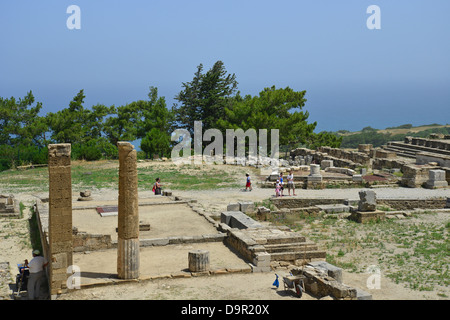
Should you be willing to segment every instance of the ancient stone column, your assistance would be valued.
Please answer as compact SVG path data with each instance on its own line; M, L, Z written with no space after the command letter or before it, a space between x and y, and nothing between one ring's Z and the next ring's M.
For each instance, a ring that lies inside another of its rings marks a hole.
M118 248L117 267L118 277L121 279L135 279L139 277L139 225L138 202L138 187L137 164L137 154L132 144L128 142L118 142L119 156L119 187L118 210Z
M310 167L310 176L320 176L320 166L317 164L311 164Z
M189 270L192 272L204 272L209 270L210 266L209 251L205 250L193 250L188 252L188 260Z
M50 295L61 294L67 290L67 268L72 265L73 257L72 215L72 199L71 176L71 144L49 144L48 149L49 191L49 219L48 226L49 248L48 256L49 264L49 273Z

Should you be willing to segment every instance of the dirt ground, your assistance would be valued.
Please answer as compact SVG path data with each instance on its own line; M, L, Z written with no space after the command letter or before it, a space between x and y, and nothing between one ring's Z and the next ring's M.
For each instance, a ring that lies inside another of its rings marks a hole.
M89 288L80 290L75 290L68 294L61 296L60 299L75 300L135 300L148 299L181 300L292 300L299 299L289 290L284 292L282 284L278 289L272 285L275 279L275 272L282 273L285 269L266 273L231 273L220 275L184 278L161 278L133 283ZM30 213L26 208L23 218L16 220L5 218L0 218L0 262L9 262L11 279L15 278L17 271L16 264L31 256L31 249L24 243L23 238L27 234L28 220ZM251 192L246 192L242 190L229 189L206 191L174 191L176 195L185 198L196 199L198 207L214 214L218 214L226 209L227 204L239 201L262 201L273 196L274 192L270 189L260 189L255 186ZM361 289L371 294L373 299L380 300L441 299L436 292L430 291L422 292L409 289L400 284L396 284L381 273L380 286L376 289L369 289L366 284L370 274L358 273L352 273L343 271L343 282L347 285ZM195 248L195 245L168 248L164 247L148 249L143 247L142 251L153 250L149 256L143 259L141 266L144 274L149 270L155 270L155 261L165 260L168 266L172 265L179 269L180 256L168 254L169 250L182 252L183 260L187 249ZM223 250L222 260L213 260L219 269L226 259L239 267L245 267L246 263L236 257L226 246L217 250ZM93 196L95 201L117 200L117 190L101 189L94 192ZM34 192L15 193L16 198L27 206L31 205L38 197L44 197L49 195ZM348 189L346 190L323 190L340 196L345 194L348 198L357 198L358 189ZM318 190L297 190L297 197L328 196ZM144 202L153 197L152 191L139 190L139 196ZM11 291L8 286L3 285L0 289L0 296L6 299L10 298ZM93 259L84 261L92 265L99 258L95 256L102 253L88 253ZM111 260L111 270L98 271L104 274L114 274L115 261ZM306 293L301 299L310 300L316 300ZM160 274L168 273L172 270L156 270ZM74 202L74 205L89 205L86 203ZM174 226L178 225L174 220ZM105 275L96 275L101 277Z

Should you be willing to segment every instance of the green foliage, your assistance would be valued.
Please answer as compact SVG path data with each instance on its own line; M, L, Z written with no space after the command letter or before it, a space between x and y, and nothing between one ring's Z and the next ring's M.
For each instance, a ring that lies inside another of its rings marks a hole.
M102 135L102 131L105 129L104 118L114 112L114 107L108 107L98 104L92 107L92 110L86 109L83 106L85 96L84 94L84 90L80 90L70 103L68 108L65 108L55 113L48 113L46 117L48 128L51 133L51 140L55 143L65 143L80 144L85 143L93 139L99 139Z
M379 133L375 131L371 130L365 130L360 133L348 135L342 137L342 142L341 147L346 148L358 148L358 144L372 144L375 148L385 144L389 141L393 141L391 134L387 134Z
M173 128L173 124L175 117L173 110L167 110L165 99L162 97L158 98L158 93L157 88L150 87L149 100L146 107L143 112L143 117L140 125L139 126L138 137L142 138L141 143L141 148L146 154L148 159L152 154L157 154L161 156L167 156L170 154L171 138L170 136Z
M0 97L0 144L15 145L20 144L25 145L36 144L40 146L45 145L41 142L45 140L45 136L46 126L42 117L38 116L39 112L42 107L42 103L39 102L33 107L35 99L31 91L23 98L17 100L13 97L6 99Z
M308 148L313 149L315 149L321 146L326 146L334 148L339 148L341 145L343 138L343 137L337 135L330 132L329 132L324 131L317 134L314 133L311 137L309 141Z
M176 107L175 112L176 120L179 126L188 130L193 134L195 121L202 121L205 130L215 127L218 120L224 118L226 113L225 108L230 105L233 99L232 95L236 92L238 83L234 74L228 74L222 61L217 61L211 69L203 74L203 64L199 65L192 81L188 82L182 84L183 89L175 98L181 105Z
M309 112L300 110L304 107L306 101L305 97L306 91L295 91L288 87L279 90L274 85L270 88L266 88L256 96L247 95L243 97L238 94L234 98L231 105L225 108L225 116L216 122L216 128L224 131L227 129L241 129L245 131L249 129L255 129L258 134L258 129L267 129L267 146L270 147L271 135L271 129L279 129L279 145L290 145L298 143L307 144L314 138L313 130L315 129L317 123L308 123Z
M92 139L85 143L79 144L81 143L72 144L72 148L71 157L74 160L83 160L92 161L99 160L103 158L110 159L114 159L118 158L118 153L117 146L111 144L106 138L102 137L97 139Z
M0 171L7 170L19 166L31 164L44 164L48 162L48 150L46 146L42 148L38 146L32 145L17 145L13 146L4 144L5 145L0 145Z

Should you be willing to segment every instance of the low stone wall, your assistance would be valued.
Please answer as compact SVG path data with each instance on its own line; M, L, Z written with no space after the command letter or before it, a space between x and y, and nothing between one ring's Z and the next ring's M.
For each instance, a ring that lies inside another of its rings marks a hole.
M447 198L408 199L401 198L393 199L395 198L383 199L377 198L377 206L387 206L394 209L399 210L428 209L442 209L446 207ZM337 198L272 198L271 201L278 209L291 209L311 207L320 205L348 203L349 199ZM291 210L291 212L299 212L296 210Z
M93 251L112 248L114 247L110 235L94 234L89 234L85 232L79 232L74 227L73 234L73 252Z
M321 270L312 266L308 265L300 268L296 268L291 271L293 275L301 275L305 276L304 283L306 292L318 298L330 296L336 299L351 300L357 299L357 289L344 284L341 282L330 276Z
M221 222L226 224L232 228L242 229L251 228L258 228L263 226L242 212L240 211L226 211L221 213Z
M431 162L435 162L440 166L446 167L450 167L450 156L437 154L428 152L418 152L416 155L416 164L427 164Z
M317 151L305 148L298 148L291 151L291 157L295 158L297 156L308 157L312 157L315 162L319 163L323 160L332 160L334 165L338 167L347 167L353 169L355 169L359 164L349 159L344 159L337 156L329 155L328 153L321 151ZM339 148L335 150L340 150ZM368 155L363 154L366 156Z
M402 210L425 209L438 209L445 208L447 199L445 198L438 198L434 199L377 199L377 205L380 206L385 205L397 210Z
M416 137L406 137L404 141L412 145L423 146L437 149L446 150L450 150L450 142L446 141Z
M227 236L224 241L226 245L234 249L242 258L248 262L252 261L258 251L252 247L258 244L254 240L250 238L246 238L243 234L237 231L230 228L228 231ZM265 248L260 245L261 252L265 252Z
M160 238L140 239L140 247L157 246L161 246L179 244L197 243L212 242L223 242L227 235L220 232L216 234L212 234L193 236L184 236Z
M279 209L286 208L290 209L297 208L310 207L318 205L327 204L333 204L342 203L347 199L341 198L286 198L280 197L282 198L270 198L271 202Z
M369 167L371 166L370 160L371 160L368 154L364 152L360 152L341 149L322 146L317 149L317 151L325 153L335 158L349 160L354 163L362 166Z
M406 161L397 159L375 158L377 159L373 159L372 164L372 169L380 170L384 168L385 169L400 169L401 172L403 172L403 167L408 164Z

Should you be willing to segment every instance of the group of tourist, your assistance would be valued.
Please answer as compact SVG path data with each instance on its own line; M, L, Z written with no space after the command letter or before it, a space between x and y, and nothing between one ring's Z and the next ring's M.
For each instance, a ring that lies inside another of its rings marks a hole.
M283 173L280 173L279 177L276 182L275 187L275 193L276 197L280 197L283 196L284 188L284 182ZM292 195L296 197L295 190L294 177L291 169L287 177L286 176L287 182L288 193L289 197L291 194L291 189L293 193ZM153 191L155 195L161 195L161 183L160 178L156 178L156 182L154 183L152 191ZM251 179L249 174L247 172L246 175L246 182L245 191L252 191Z
M275 187L275 196L278 197L285 196L283 195L284 189L284 182L283 173L280 173L279 177L276 182ZM289 171L289 173L287 177L286 176L289 196L291 195L291 189L292 191L294 196L296 196L295 191L294 177L292 171Z
M284 182L283 173L280 173L275 185L275 193L276 197L280 197L283 196L284 186ZM287 180L288 195L290 196L291 194L291 189L294 197L295 195L296 197L295 190L294 177L292 171L293 170L291 170L286 178ZM250 174L246 173L246 185L245 190L248 191L252 191Z

